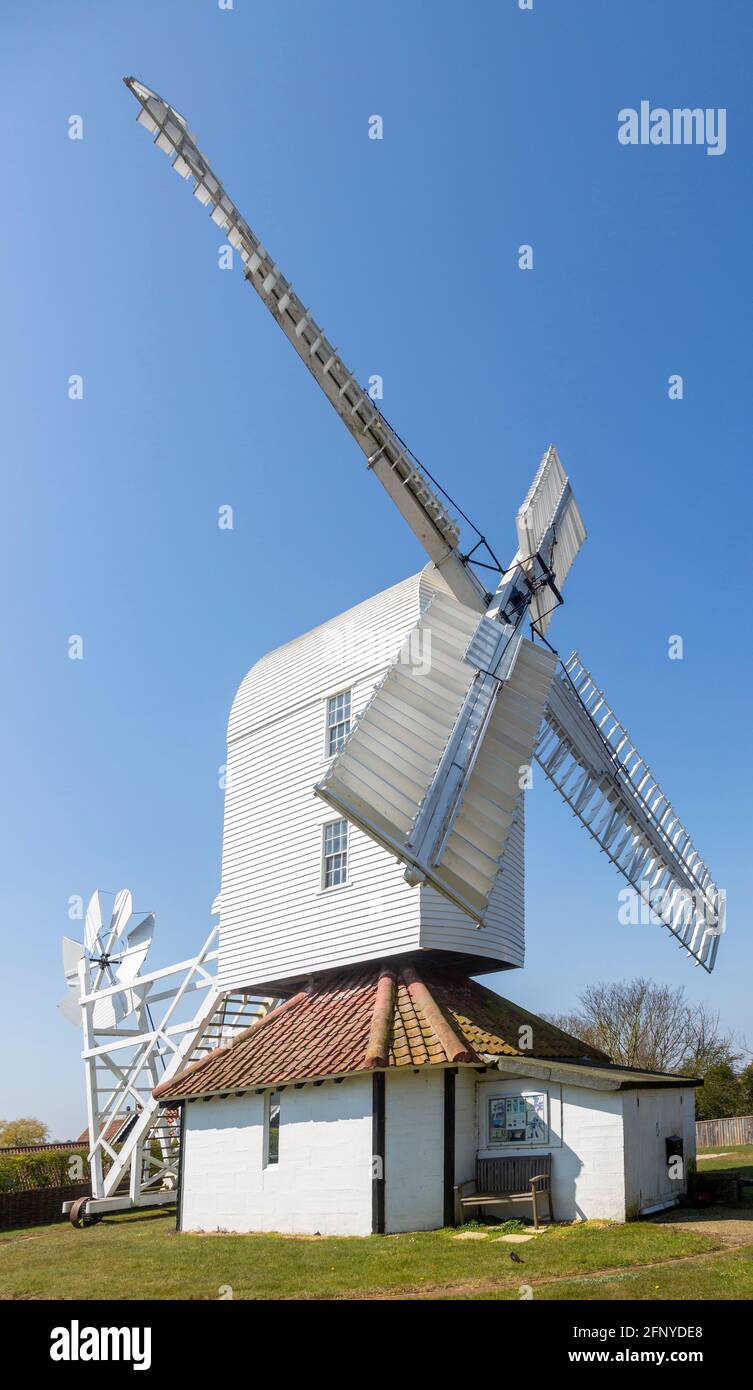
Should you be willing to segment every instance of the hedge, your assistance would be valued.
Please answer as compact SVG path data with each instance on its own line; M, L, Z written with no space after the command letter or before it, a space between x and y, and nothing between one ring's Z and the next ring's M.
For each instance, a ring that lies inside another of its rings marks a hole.
M88 1178L89 1171L87 1147L51 1152L0 1155L0 1192L18 1192L63 1187ZM72 1158L80 1159L80 1164L71 1165Z

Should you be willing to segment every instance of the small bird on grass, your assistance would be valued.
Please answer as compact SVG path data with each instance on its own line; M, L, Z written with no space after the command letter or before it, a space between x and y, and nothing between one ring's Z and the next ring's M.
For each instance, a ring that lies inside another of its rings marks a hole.
M512 1262L519 1263L525 1263L522 1259L515 1251L510 1252L510 1258Z

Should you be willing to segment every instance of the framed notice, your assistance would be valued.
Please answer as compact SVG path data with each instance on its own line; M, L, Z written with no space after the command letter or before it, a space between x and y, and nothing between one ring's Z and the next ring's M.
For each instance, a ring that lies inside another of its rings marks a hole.
M548 1142L547 1096L545 1092L527 1092L523 1094L492 1097L488 1102L488 1144L539 1144Z

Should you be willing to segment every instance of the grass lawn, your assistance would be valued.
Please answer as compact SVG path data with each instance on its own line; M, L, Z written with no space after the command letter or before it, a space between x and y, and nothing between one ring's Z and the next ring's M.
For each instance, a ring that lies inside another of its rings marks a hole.
M753 1296L753 1253L750 1247L730 1251L721 1257L705 1261L701 1260L679 1265L665 1271L636 1271L615 1277L606 1276L585 1283L577 1290L570 1281L536 1292L536 1298L555 1299L639 1300L646 1299L671 1300L750 1300Z
M727 1145L716 1149L703 1149L698 1151L698 1167L702 1172L735 1169L739 1171L741 1176L753 1178L753 1145L744 1145L735 1147Z
M705 1149L698 1152L698 1169L701 1176L708 1174L713 1177L727 1178L735 1176L753 1180L753 1146L747 1145L734 1147L728 1145L717 1149ZM753 1187L743 1187L738 1205L750 1209L753 1205ZM725 1197L719 1193L718 1200L727 1201Z
M499 1226L465 1227L475 1238L459 1240L453 1231L366 1238L311 1238L276 1235L176 1234L173 1213L155 1211L106 1216L98 1225L77 1231L67 1223L0 1235L0 1298L86 1299L103 1296L121 1298L219 1299L230 1287L234 1299L333 1298L393 1296L515 1300L521 1297L521 1285L531 1285L536 1300L753 1299L753 1246L730 1245L712 1210L704 1214L708 1230L651 1221L622 1226L596 1222L551 1228L528 1242L513 1245L501 1240ZM753 1176L753 1147L698 1165L710 1171L736 1168ZM743 1223L750 1213L738 1209ZM514 1250L523 1264L510 1260ZM719 1215L735 1218L734 1210Z
M533 1284L535 1301L568 1300L638 1301L643 1300L748 1300L753 1298L753 1255L751 1247L729 1250L717 1258L705 1260L701 1258L661 1269L639 1269L575 1280L566 1279L550 1284ZM519 1296L516 1290L500 1289L448 1296L488 1300L513 1300Z
M171 1214L158 1212L116 1215L79 1232L65 1224L10 1233L0 1239L0 1296L30 1298L97 1298L105 1288L109 1297L219 1299L222 1286L231 1286L234 1298L339 1297L432 1288L462 1297L482 1292L517 1298L521 1283L616 1268L621 1270L715 1250L721 1244L716 1238L696 1232L637 1223L625 1227L589 1224L555 1228L522 1245L503 1243L494 1227L485 1228L478 1239L458 1240L451 1231L371 1238L298 1238L273 1235L176 1234ZM669 1287L677 1269L651 1272L651 1281ZM594 1297L579 1284L570 1297ZM512 1249L524 1260L520 1266L509 1260ZM641 1296L631 1288L626 1297Z

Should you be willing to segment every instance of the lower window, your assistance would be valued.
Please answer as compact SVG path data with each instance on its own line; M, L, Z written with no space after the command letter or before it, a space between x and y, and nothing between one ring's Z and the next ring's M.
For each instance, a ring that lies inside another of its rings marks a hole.
M348 823L345 818L325 824L323 832L323 863L322 882L325 889L347 883L348 857Z
M265 1163L268 1166L279 1163L279 1143L281 1100L281 1092L273 1091L268 1094L266 1100L266 1122Z

